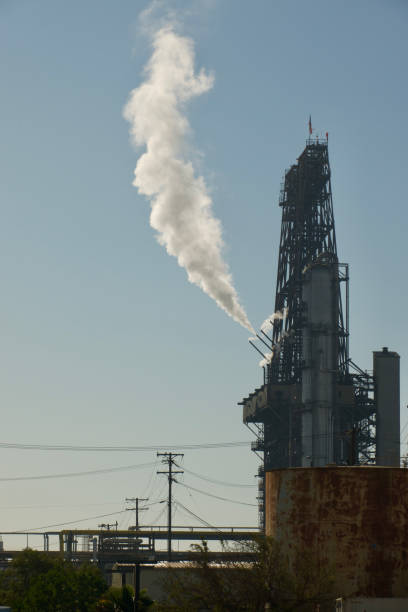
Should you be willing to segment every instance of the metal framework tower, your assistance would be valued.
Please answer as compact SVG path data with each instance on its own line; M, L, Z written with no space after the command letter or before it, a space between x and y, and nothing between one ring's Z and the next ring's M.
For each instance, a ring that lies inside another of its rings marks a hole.
M282 209L282 220L276 290L275 312L288 311L285 319L275 319L273 329L273 344L281 343L282 347L277 358L272 363L271 378L280 383L300 382L302 374L302 276L306 267L323 256L333 262L337 263L337 252L327 143L314 142L309 140L297 163L286 172L284 185L281 192L279 204ZM340 293L339 296L339 366L343 371L347 360L347 331L344 327Z
M276 288L275 313L269 330L263 328L257 336L262 346L269 348L264 361L264 384L242 401L244 422L258 437L252 447L255 452L263 454L264 464L259 471L260 481L259 492L260 518L263 522L263 470L310 465L375 463L376 449L374 379L371 374L358 368L349 358L349 275L348 264L338 263L327 140L310 138L296 163L286 171L279 201L282 212L282 219Z

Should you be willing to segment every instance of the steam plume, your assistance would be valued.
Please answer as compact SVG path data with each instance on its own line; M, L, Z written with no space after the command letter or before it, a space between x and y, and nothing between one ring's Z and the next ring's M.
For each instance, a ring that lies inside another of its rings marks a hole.
M275 342L271 348L271 351L266 353L263 358L259 363L259 367L265 367L270 364L273 358L280 352L281 348L281 344L284 339L289 336L293 335L293 330L283 331L277 342ZM289 310L288 307L284 307L281 311L279 310L275 312L265 319L260 328L264 333L269 332L273 326L275 320L281 320L285 319L288 315ZM255 341L260 338L255 337L251 337L248 341Z
M253 331L252 327L234 289L228 266L222 257L223 242L221 224L212 214L212 203L203 177L196 175L192 162L185 158L186 138L190 128L188 121L182 111L185 103L192 98L210 90L213 84L213 77L202 70L196 75L194 68L194 47L191 39L177 35L169 25L157 31L153 38L153 53L145 69L146 79L140 86L132 91L124 110L124 116L131 124L130 132L136 146L146 146L146 151L137 162L133 184L138 188L139 193L148 197L151 204L150 225L158 232L157 239L187 272L188 280L197 285L215 301L232 318L246 328Z
M261 330L265 332L266 332L271 329L275 320L281 320L287 317L288 312L288 308L286 307L281 311L279 311L275 312L265 319L261 326Z

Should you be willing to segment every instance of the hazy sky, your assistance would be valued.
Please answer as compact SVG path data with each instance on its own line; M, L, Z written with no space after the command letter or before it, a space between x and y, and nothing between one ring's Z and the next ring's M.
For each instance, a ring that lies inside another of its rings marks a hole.
M295 162L305 143L309 113L317 130L328 131L339 258L351 268L351 356L363 369L372 368L372 351L386 346L401 353L402 425L408 421L406 244L407 226L406 168L408 135L406 116L408 87L406 78L408 7L404 1L366 0L340 2L289 0L199 0L158 2L142 22L139 15L152 4L139 1L79 0L1 1L0 6L0 80L2 88L0 122L1 213L0 390L3 442L81 445L180 445L251 440L251 434L242 424L240 400L262 382L258 356L247 343L248 333L193 284L156 238L149 224L150 202L132 186L134 167L145 148L135 149L122 111L131 91L146 79L143 69L152 53L150 33L165 23L170 7L177 33L194 40L197 69L213 75L213 87L185 103L191 129L186 138L197 175L203 175L215 216L223 223L224 256L232 274L234 286L251 322L257 327L273 309L280 225L279 192L284 170ZM136 470L60 479L1 482L0 531L23 529L122 511L125 497L148 496L155 502L165 498L166 481L155 473L159 466L149 465ZM2 449L0 478L76 472L156 462L155 452L54 452ZM184 467L210 478L237 484L253 485L258 462L247 446L222 449L185 451ZM257 508L215 500L179 486L174 489L176 500L211 524L256 525ZM222 487L185 474L183 482L196 488L251 504L255 502L256 488ZM124 528L133 521L131 513L77 523L83 528L118 519ZM157 504L143 514L143 521L165 523L165 504ZM175 524L197 522L180 509Z

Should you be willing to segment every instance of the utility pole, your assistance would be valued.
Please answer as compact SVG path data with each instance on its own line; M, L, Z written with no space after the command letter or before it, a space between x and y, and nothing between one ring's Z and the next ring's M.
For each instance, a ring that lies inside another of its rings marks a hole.
M176 482L172 475L176 474L185 473L181 470L174 470L173 467L175 464L175 457L182 457L185 455L182 453L175 453L169 452L161 453L157 452L157 457L162 457L162 463L168 465L168 471L157 471L157 474L166 474L168 477L169 490L168 497L168 560L171 561L171 552L172 554L171 545L172 523L172 483Z
M140 508L139 506L139 502L143 502L148 501L148 498L139 498L136 497L132 498L127 498L124 500L128 503L134 503L136 507L132 508L128 508L128 510L135 510L135 530L138 531L139 529L139 511L144 511L148 509L146 508Z
M100 529L104 529L108 531L110 531L111 527L115 527L117 531L118 525L118 521L114 522L116 523L108 524L110 523L106 524L103 523L98 525L98 526Z
M134 595L133 608L134 612L138 612L137 611L139 607L140 589L140 561L136 560L134 567ZM148 498L141 498L135 497L133 498L127 498L124 500L128 503L132 503L136 504L134 508L128 508L128 510L135 510L135 526L134 528L136 532L139 531L139 511L143 511L149 508L139 508L139 502L144 502L148 501ZM138 557L139 542L138 538L135 539L136 545L136 554Z

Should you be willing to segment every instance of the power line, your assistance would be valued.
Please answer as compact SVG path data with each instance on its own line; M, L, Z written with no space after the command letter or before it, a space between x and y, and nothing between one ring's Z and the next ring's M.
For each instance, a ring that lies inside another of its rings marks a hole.
M158 486L156 490L157 490L157 499L162 498L165 494L165 492L167 488L167 484L165 480L164 479L161 483L161 486ZM157 473L156 471L156 475L157 477Z
M126 517L124 513L120 518L119 523L119 530L126 529L129 527L124 527L125 521L126 523ZM126 509L124 505L123 504L123 509Z
M155 501L144 505L143 508L139 508L142 509L147 509L158 504L164 503L167 500L165 499L159 499ZM134 510L134 508L128 508L125 510L130 511Z
M155 461L153 468L151 471L147 486L146 487L143 493L143 497L149 498L153 491L153 482L154 476L157 476L155 467L156 468L158 464L158 461Z
M148 462L141 464L135 464L126 466L122 466L110 468L105 468L96 470L92 470L80 472L66 473L53 474L33 476L7 477L0 477L0 482L15 481L23 481L32 480L51 479L58 478L77 477L90 475L103 474L123 471L127 471L156 465L156 462Z
M255 484L240 484L227 482L209 478L192 471L186 468L183 468L185 472L190 474L200 479L211 483L218 484L223 486L227 486L241 488L250 488L257 487L257 485Z
M212 529L220 533L222 533L222 531L216 527L212 525L203 519L183 505L180 501L176 501L177 505L184 509L186 512L198 520L204 525L207 527Z
M90 521L109 516L115 516L118 514L124 514L129 511L129 507L124 510L119 510L116 512L109 512L109 514L99 514L96 516L91 516L73 521L65 521L62 523L55 523L52 525L44 525L41 527L30 527L26 529L16 529L13 531L8 531L7 534L20 533L28 533L31 531L37 531L40 529L50 529L53 527L60 527L66 525L73 525L76 523L82 523L86 521ZM162 504L167 500L161 499L146 505L145 508L149 508L158 504Z
M201 490L181 482L177 481L174 481L178 484L194 491L210 497L211 497L224 501L241 505L256 507L259 505L257 504L244 502L223 497L207 492Z
M119 511L107 514L89 517L67 522L63 522L56 524L48 525L34 528L30 528L19 530L15 530L14 533L23 533L56 527L73 524L90 520L94 520L124 513L128 511L126 510ZM13 533L12 531L7 533Z
M113 506L117 506L118 502L117 501L113 502L101 502L78 504L47 504L25 505L18 505L4 506L0 506L0 510L37 509L63 508L79 508L95 506L105 506L109 505Z
M175 503L179 509L179 510L182 509L183 514L187 516L191 516L198 520L201 524L208 528L210 525L203 519L202 519L192 511L188 510L182 503L176 500L175 499ZM218 529L214 527L214 531Z
M130 510L128 509L121 510L111 513L89 517L71 521L64 522L56 524L38 527L19 530L14 530L14 533L24 533L28 532L56 527L61 526L73 524L90 520L93 520L126 513ZM159 500L161 501L156 501L149 504L144 507L148 508L163 502L166 500ZM8 533L13 533L12 531Z
M203 449L226 448L241 447L250 446L251 441L238 441L236 442L202 443L198 444L149 445L141 446L102 446L51 444L31 444L8 442L0 442L0 448L6 448L24 450L57 451L64 451L119 452L156 451L169 449L182 450L196 450Z
M152 526L156 524L159 521L166 511L166 506L163 506L159 513L154 520L150 521L150 523ZM164 501L160 503L163 503L167 500L162 500Z

